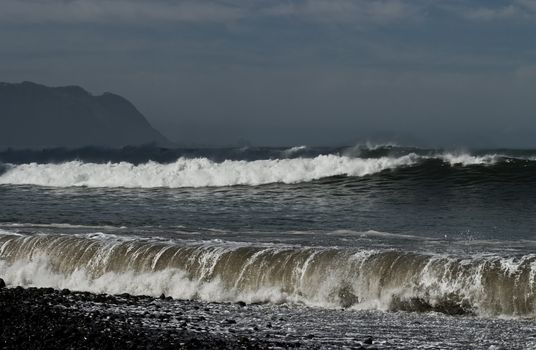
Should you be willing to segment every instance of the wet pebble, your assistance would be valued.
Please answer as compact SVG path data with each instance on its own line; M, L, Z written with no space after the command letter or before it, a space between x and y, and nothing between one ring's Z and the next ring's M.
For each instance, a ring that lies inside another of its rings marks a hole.
M367 345L373 344L373 338L369 336L370 337L365 337L365 339L363 341L364 344L369 344Z
M147 319L155 316L154 311L159 308L154 302L153 298L143 298L122 294L117 297L61 290L32 288L28 290L19 287L11 289L4 288L0 290L0 348L81 348L132 349L137 348L170 349L178 348L193 349L246 349L287 348L294 347L294 344L278 342L277 346L268 340L259 340L259 335L250 338L250 332L225 326L238 323L233 319L224 319L223 329L216 334L214 325L210 325L204 316L195 317L199 306L192 302L185 302L180 304L183 311L193 316L191 320L178 322L172 327L153 326L159 324ZM163 322L169 322L174 306L164 308L165 313L157 312L156 316Z

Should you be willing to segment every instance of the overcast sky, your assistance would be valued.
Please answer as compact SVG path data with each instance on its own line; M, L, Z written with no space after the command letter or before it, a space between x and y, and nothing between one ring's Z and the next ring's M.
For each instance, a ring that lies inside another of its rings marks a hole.
M16 82L28 80L49 85L81 85L94 94L110 91L124 96L133 102L148 119L169 138L183 144L212 145L233 144L245 139L256 145L337 145L369 140L394 141L405 144L481 147L536 147L536 0L442 0L190 0L0 0L0 81Z

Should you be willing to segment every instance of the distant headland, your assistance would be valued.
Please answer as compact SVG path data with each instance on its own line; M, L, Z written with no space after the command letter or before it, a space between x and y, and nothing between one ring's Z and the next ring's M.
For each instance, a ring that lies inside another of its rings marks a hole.
M11 148L34 148L98 146L111 147L152 144L160 146L172 145L165 137L155 130L133 104L121 96L107 92L98 96L94 96L79 86L49 87L31 82L13 83L0 83L0 149Z

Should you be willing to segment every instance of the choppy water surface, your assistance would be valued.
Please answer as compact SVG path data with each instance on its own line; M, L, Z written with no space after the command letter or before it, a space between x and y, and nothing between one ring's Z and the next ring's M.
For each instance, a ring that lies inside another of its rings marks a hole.
M536 152L515 150L467 151L428 150L390 146L362 146L336 149L298 147L284 148L193 150L129 149L111 151L98 149L0 152L0 275L10 284L45 286L113 293L166 294L179 298L211 301L286 304L296 317L309 317L307 327L320 335L328 326L351 334L350 326L386 335L384 347L397 347L403 333L422 348L486 348L497 345L529 348L536 329L532 326L536 311L536 239L534 235L536 200ZM338 331L327 343L335 344L346 336Z

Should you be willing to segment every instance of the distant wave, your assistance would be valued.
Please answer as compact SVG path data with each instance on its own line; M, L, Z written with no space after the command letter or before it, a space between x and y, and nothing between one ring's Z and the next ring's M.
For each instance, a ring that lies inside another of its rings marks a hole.
M478 156L467 154L462 153L458 154L452 153L445 153L432 157L424 157L427 158L435 158L440 159L445 162L452 166L457 165L469 166L467 165L491 165L496 163L503 158L503 156L496 154Z
M163 164L152 162L136 165L127 162L99 164L74 161L57 164L30 164L8 165L4 173L0 175L0 184L35 185L57 187L71 187L75 186L102 187L148 188L161 187L171 188L246 185L259 185L273 183L281 183L290 184L311 181L324 178L343 175L360 177L399 167L413 165L421 159L415 153L397 158L386 157L370 159L354 158L332 155L323 155L312 158L304 158L246 161L234 161L228 160L218 163L205 158L188 159L182 158L173 163Z
M164 164L151 161L137 165L127 162L109 163L88 163L80 161L71 161L60 163L0 164L0 185L32 185L54 187L93 187L156 188L217 187L241 185L255 186L274 183L293 184L340 176L357 178L389 171L401 171L405 169L414 169L414 176L425 177L429 173L441 171L446 167L451 168L475 166L507 165L513 167L519 164L522 169L526 169L527 162L536 163L532 161L507 158L499 154L478 155L447 153L432 155L421 155L411 153L398 157L358 158L330 154L317 156L313 158L290 158L247 161L243 160L227 160L218 162L205 158L181 158L171 163Z
M299 146L295 146L282 151L282 155L285 157L288 157L307 149L307 146L303 145Z
M158 296L162 293L178 298L217 301L269 302L273 303L290 302L319 307L415 311L420 312L434 311L450 314L475 314L485 316L536 316L536 255L532 254L517 257L489 256L464 256L427 254L395 250L361 250L330 247L307 247L276 245L255 245L235 242L211 241L200 242L186 241L151 241L104 234L72 235L16 235L0 231L0 275L11 285L65 288L95 292L145 294Z

